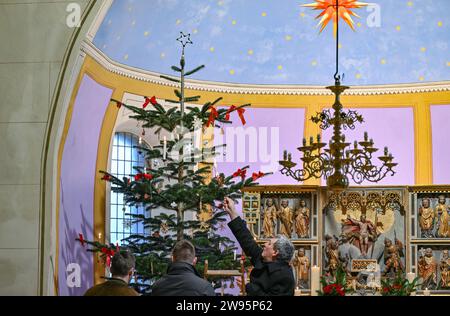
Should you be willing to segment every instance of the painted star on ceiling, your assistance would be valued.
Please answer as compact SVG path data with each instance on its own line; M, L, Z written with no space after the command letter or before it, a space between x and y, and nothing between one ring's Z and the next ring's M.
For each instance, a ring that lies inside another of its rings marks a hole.
M362 7L367 6L369 4L353 0L316 0L314 3L306 4L300 6L307 7L311 7L315 10L324 10L315 18L317 19L321 18L320 23L319 21L318 26L321 26L320 33L327 25L333 18L334 35L337 31L337 24L338 18L343 20L355 31L354 24L351 15L359 18L359 16L350 9L358 9ZM337 11L337 4L339 8Z

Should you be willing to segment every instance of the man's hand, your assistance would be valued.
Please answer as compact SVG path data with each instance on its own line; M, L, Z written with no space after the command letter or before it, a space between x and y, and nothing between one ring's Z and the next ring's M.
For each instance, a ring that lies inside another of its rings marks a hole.
M233 220L238 217L238 214L237 214L234 201L230 198L229 197L225 197L224 202L223 200L224 209L228 214L229 215L231 220Z

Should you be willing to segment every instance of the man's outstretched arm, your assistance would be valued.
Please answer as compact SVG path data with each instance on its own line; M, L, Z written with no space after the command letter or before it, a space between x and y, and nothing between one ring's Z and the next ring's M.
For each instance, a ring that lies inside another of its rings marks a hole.
M250 257L253 264L255 264L255 261L262 255L262 250L255 241L252 235L246 226L245 222L239 217L236 211L234 203L231 199L227 197L224 202L224 207L225 211L229 214L231 220L228 225L242 248L246 255Z

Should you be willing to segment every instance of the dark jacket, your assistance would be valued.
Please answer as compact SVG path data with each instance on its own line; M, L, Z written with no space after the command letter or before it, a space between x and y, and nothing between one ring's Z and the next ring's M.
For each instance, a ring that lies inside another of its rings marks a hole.
M247 295L252 296L294 296L295 282L293 271L289 264L285 262L264 262L262 256L262 248L258 246L250 232L247 228L245 222L239 217L238 217L228 223L231 230L241 246L246 255L250 257L253 268L250 275L250 281L246 286Z
M130 288L126 282L120 279L112 278L105 282L97 285L87 290L84 296L140 296L134 289Z
M152 296L215 296L214 290L211 284L207 281L201 278L199 274L191 264L181 262L171 263L166 274L157 281L155 283L152 288Z

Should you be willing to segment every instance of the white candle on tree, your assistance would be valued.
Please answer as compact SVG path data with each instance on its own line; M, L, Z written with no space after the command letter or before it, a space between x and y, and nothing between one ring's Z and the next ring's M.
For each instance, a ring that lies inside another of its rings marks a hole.
M167 138L168 137L164 136L163 145L163 159L166 159L167 155Z

